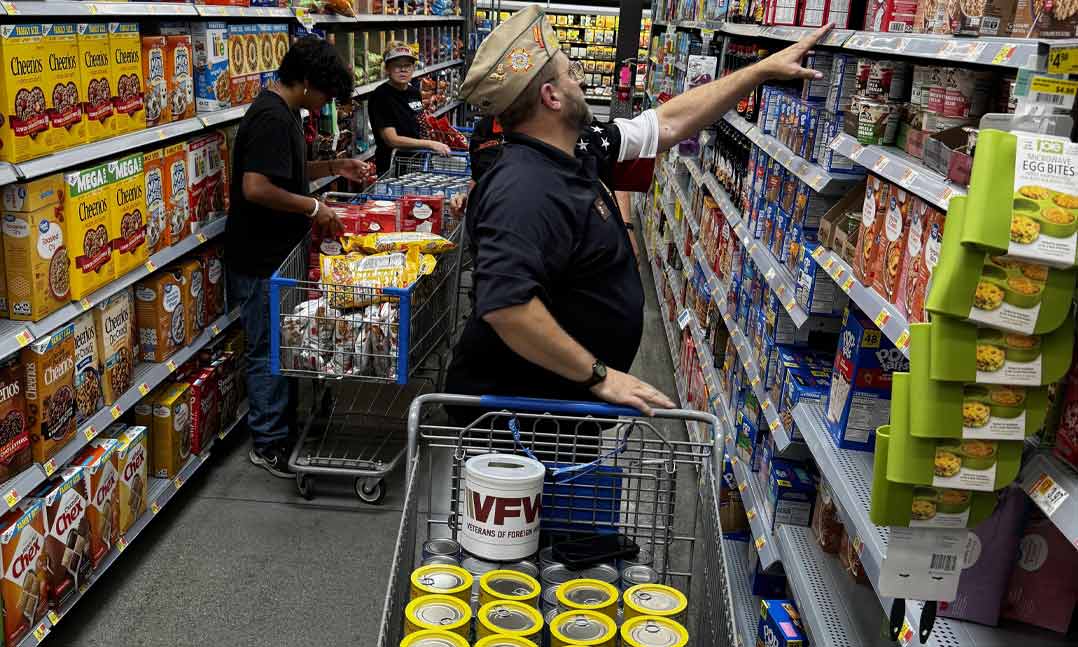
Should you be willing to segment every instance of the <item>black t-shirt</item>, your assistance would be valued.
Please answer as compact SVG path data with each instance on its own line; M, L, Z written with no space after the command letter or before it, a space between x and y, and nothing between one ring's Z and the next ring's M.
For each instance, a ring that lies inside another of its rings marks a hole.
M538 140L518 134L509 134L496 163L482 178L470 196L466 223L475 264L473 313L464 328L448 372L447 389L454 393L508 395L562 399L595 399L587 389L527 361L511 350L481 317L490 312L539 298L567 333L608 366L621 371L629 371L642 336L644 296L640 276L627 232L610 189L610 169L620 147L620 133L615 125L592 126L602 130L598 149L594 155L582 138L575 158Z
M226 227L226 258L229 268L251 276L267 277L277 270L292 249L302 240L309 230L309 220L305 215L272 210L246 200L242 188L244 172L255 172L268 177L273 184L291 193L308 195L309 183L305 159L306 144L299 115L291 111L280 95L264 89L250 107L240 123L233 147L229 218Z
M368 102L368 112L377 147L375 157L378 174L384 174L389 168L392 150L384 141L380 133L383 128L394 127L398 136L421 139L421 134L418 117L423 109L420 91L410 84L406 90L399 90L387 82L377 87L372 93Z

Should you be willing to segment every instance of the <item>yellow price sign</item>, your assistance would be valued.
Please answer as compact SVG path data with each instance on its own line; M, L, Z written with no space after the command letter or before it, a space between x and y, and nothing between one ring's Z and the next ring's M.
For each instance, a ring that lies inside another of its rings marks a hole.
M148 385L144 382L138 385L137 389L140 395L144 396L148 393L149 389Z
M45 463L43 467L47 477L50 477L55 472L57 467L56 464L55 459L51 459Z
M211 331L213 336L219 335L221 331L219 326L215 324L211 326Z
M24 347L30 343L33 339L33 336L28 329L25 328L16 334L15 338L20 348Z
M173 482L175 489L179 489L183 486L184 482L184 481L181 477L177 476L173 481Z
M874 322L877 327L882 329L890 320L891 316L886 309L881 309L880 311L874 320Z
M913 644L915 636L914 632L910 624L908 619L904 619L898 638L902 647L909 647Z
M1047 71L1056 74L1069 74L1078 70L1078 46L1071 46L1052 48L1049 53Z
M780 421L777 417L775 419L771 421L769 427L772 432L775 432L781 425Z
M150 507L151 513L155 515L159 513L160 509L160 508L157 502L156 501L152 503Z
M784 307L787 311L792 313L792 311L795 307L796 303L794 299L792 299L786 303Z
M84 435L87 441L91 441L96 435L96 431L95 426L91 425L86 427L84 431Z
M817 246L813 251L811 255L814 259L819 260L819 258L823 256L826 252L825 248L821 246Z
M749 509L746 513L747 518L750 522L756 518L756 511L753 509Z
M898 338L895 342L896 347L901 350L904 350L909 347L910 341L910 334L908 328L900 334Z
M682 208L680 201L675 199L674 206L675 204L675 220L680 222L683 218Z
M145 261L145 266L148 272L154 272L157 268L152 259Z
M176 365L174 361L170 359L166 362L166 366L169 371L172 372L176 370Z
M848 277L842 286L843 291L849 292L853 285L854 281L852 277Z
M747 482L741 482L738 486L739 492L744 492L747 488Z
M115 405L109 410L114 420L115 419L119 418L122 412L117 404Z
M781 297L785 294L786 288L785 284L781 284L775 288L775 293L780 297Z
M760 382L760 378L757 376L752 378L750 382L752 387L756 387Z
M33 634L36 640L41 641L47 636L48 630L44 622L43 622L34 629Z
M8 15L18 15L18 10L16 6L11 2L0 2L0 3Z
M199 231L196 235L196 239L197 239L199 243L204 243L208 240L204 233L200 232Z
M1031 91L1052 94L1068 96L1074 96L1078 95L1078 82L1047 77L1035 77L1032 81L1030 87Z
M769 399L765 399L761 404L761 409L765 411L771 406L771 403Z
M9 508L14 506L19 502L19 497L17 492L14 488L5 494L5 502Z
M80 306L83 311L89 310L93 306L87 298L84 298L79 301Z
M762 549L765 544L766 546L766 540L763 535L756 538L755 543L756 548L758 551Z
M50 611L47 615L48 619L51 624L55 626L60 621L60 616L54 611Z
M119 552L123 552L127 546L127 541L125 537L121 537L117 542L117 548Z
M999 51L995 55L992 60L992 65L1001 65L1010 60L1017 49L1017 45L1012 43L1007 43L1001 47Z
M829 257L823 264L823 268L827 271L830 271L833 266L835 265L835 261L833 257ZM820 249L822 248L817 248Z

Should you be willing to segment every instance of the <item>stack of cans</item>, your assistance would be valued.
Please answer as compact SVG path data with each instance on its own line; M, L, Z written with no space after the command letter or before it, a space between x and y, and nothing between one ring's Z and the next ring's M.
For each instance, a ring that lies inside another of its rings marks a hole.
M373 195L396 197L407 195L434 196L443 196L448 199L459 193L466 193L469 177L465 175L454 175L432 172L411 172L395 178L381 178L376 182L371 191Z

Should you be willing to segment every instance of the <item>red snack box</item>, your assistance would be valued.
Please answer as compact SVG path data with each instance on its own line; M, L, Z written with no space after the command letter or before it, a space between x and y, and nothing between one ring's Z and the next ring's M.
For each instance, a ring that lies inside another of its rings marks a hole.
M226 185L222 152L225 137L218 131L189 140L185 145L187 178L188 200L190 207L191 233L197 232L198 226L224 213L228 206L224 196Z
M902 262L906 246L910 206L914 196L900 187L892 185L888 194L887 207L883 217L884 223L880 239L881 247L873 259L875 263L874 271L875 277L873 287L877 292L891 303L895 303L895 295L901 279Z
M401 231L410 231L440 234L442 230L442 217L444 210L444 198L440 196L421 196L407 195L400 199Z
M945 214L921 199L915 198L911 205L906 249L900 283L895 295L894 304L905 313L910 323L928 321L924 305L931 283L931 279L934 268L938 262L944 233Z
M882 234L885 221L890 186L888 182L878 177L869 175L866 182L866 190L862 210L862 220L859 230L854 267L856 278L867 287L875 283L877 267L876 258L881 254Z
M216 371L210 367L201 370L194 379L190 381L191 407L192 418L191 431L191 451L195 454L201 453L220 430L220 414L218 385Z
M869 31L899 33L907 33L912 31L917 9L917 0L869 0L866 6L864 25L864 30Z
M2 584L2 597L5 645L16 645L44 616L48 608L47 561L44 553L45 529L43 507L39 501L24 500L0 518L0 549L4 573Z
M44 549L45 557L45 570L48 587L48 602L51 609L59 608L71 594L75 593L91 574L92 566L89 556L91 536L89 520L86 513L89 506L87 484L82 467L71 467L41 485L30 497L41 501L44 509L45 529Z
M204 300L204 320L208 326L225 313L226 306L225 299L225 270L223 245L210 245L200 253L203 269L204 284L203 288Z
M16 355L0 362L0 428L3 432L0 447L0 482L4 482L21 472L31 463L30 435L27 425L27 414L23 380L23 369Z

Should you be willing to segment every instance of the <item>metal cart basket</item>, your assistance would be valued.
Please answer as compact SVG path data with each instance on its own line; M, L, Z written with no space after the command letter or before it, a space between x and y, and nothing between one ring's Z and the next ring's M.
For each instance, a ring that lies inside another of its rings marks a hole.
M463 522L464 463L469 457L490 453L534 454L547 465L540 516L543 532L574 533L619 532L648 552L661 582L681 590L690 599L685 625L692 645L703 647L740 644L735 635L718 511L718 482L723 442L715 416L694 410L657 410L654 417L644 418L634 409L601 404L513 398L426 394L413 401L408 418L407 487L396 548L391 564L378 647L397 647L403 637L404 612L410 596L410 574L420 562L422 542L434 537L457 537ZM710 439L674 440L684 436L683 422L709 432ZM435 415L436 404L451 408L457 425Z

